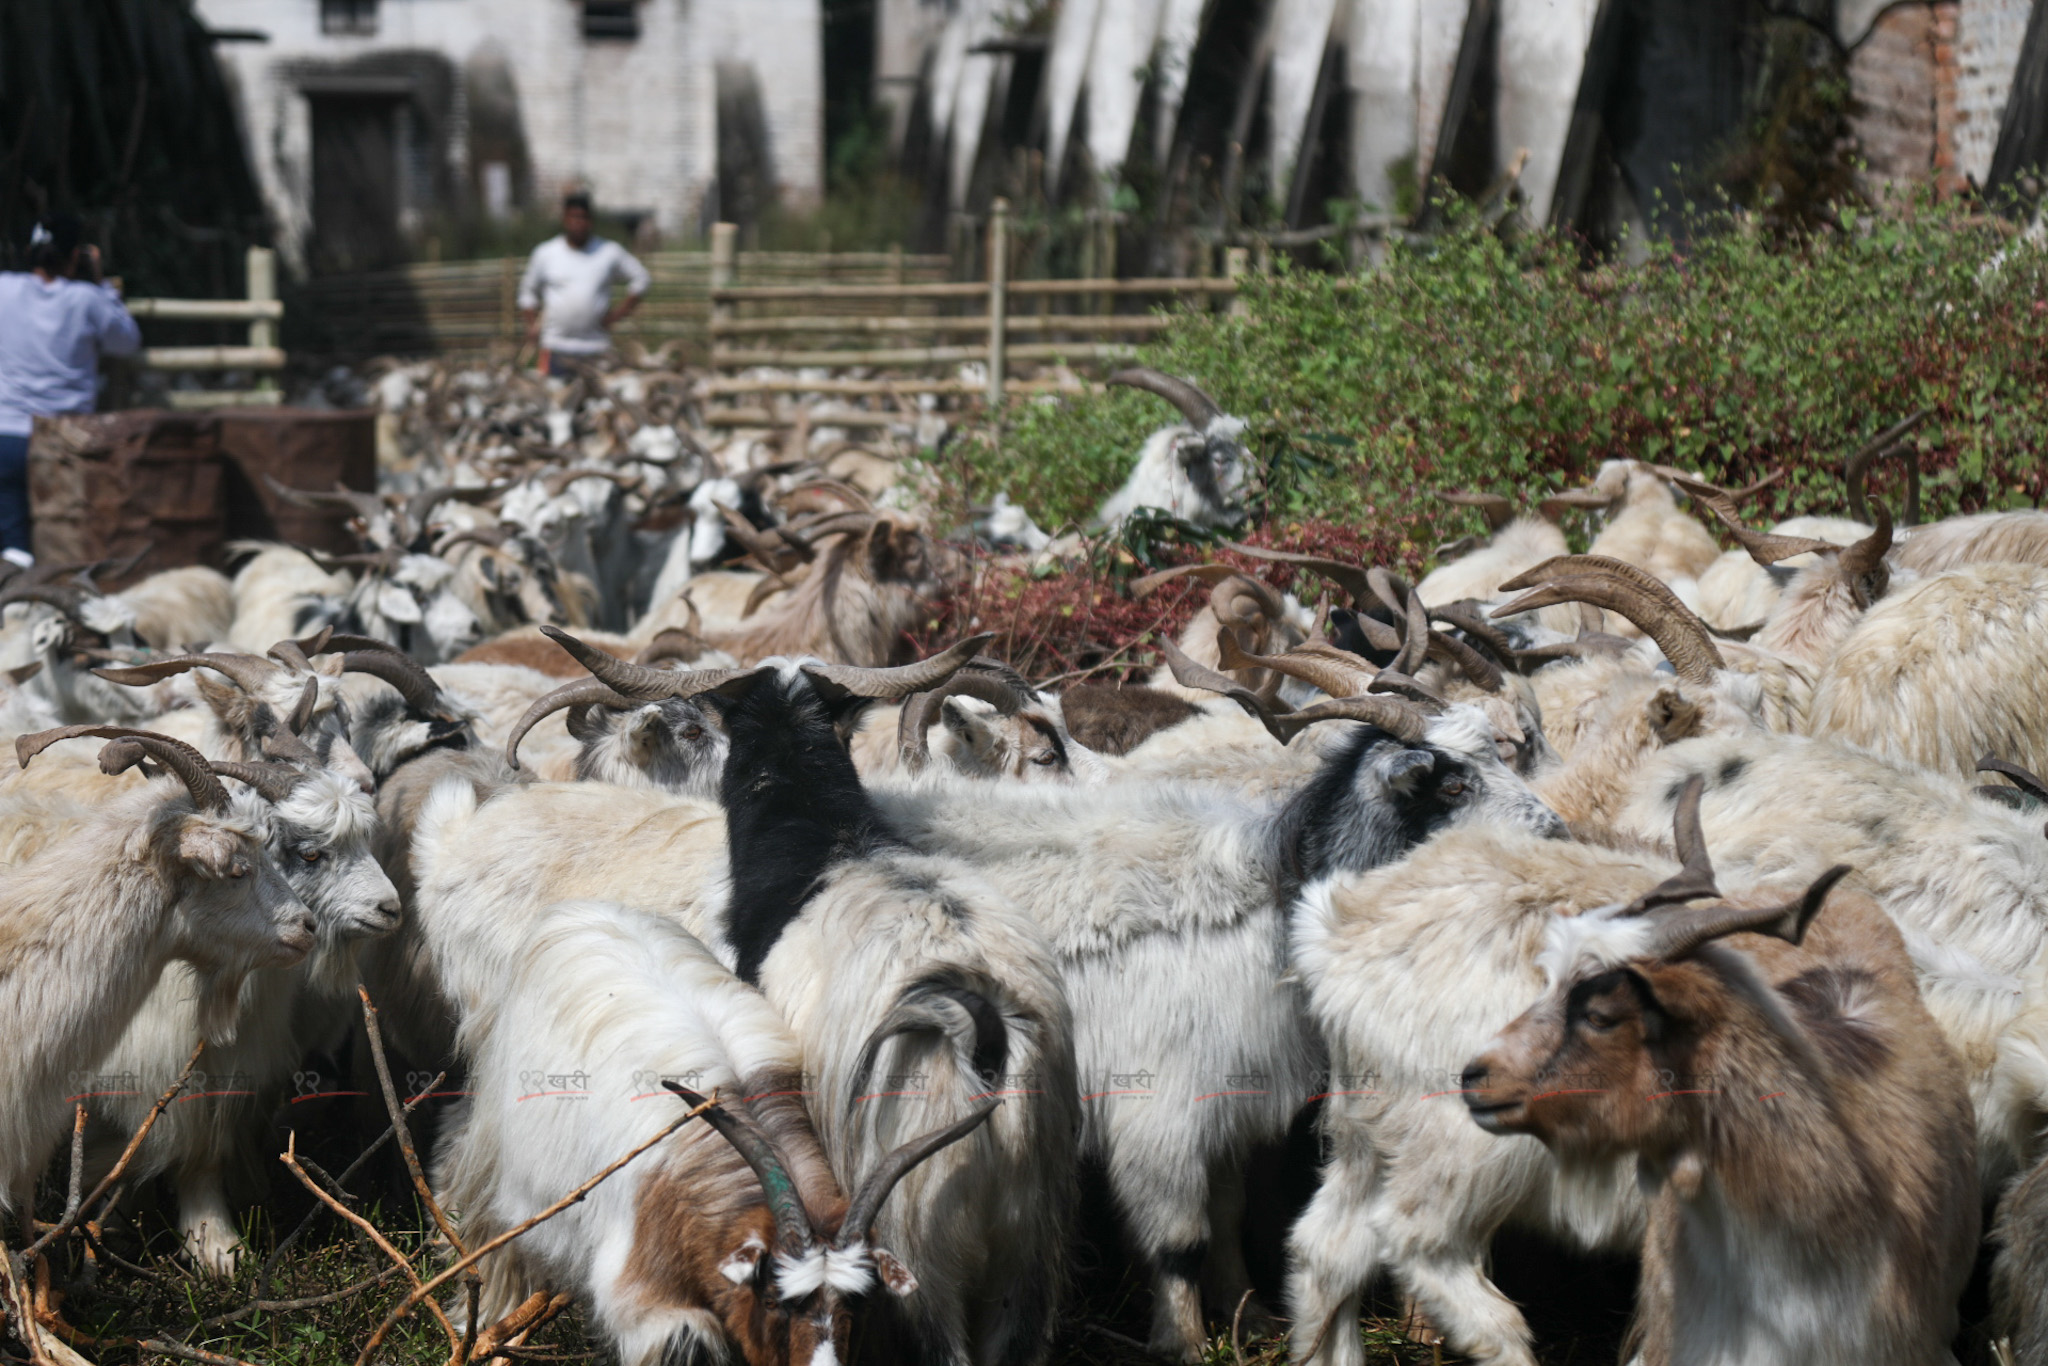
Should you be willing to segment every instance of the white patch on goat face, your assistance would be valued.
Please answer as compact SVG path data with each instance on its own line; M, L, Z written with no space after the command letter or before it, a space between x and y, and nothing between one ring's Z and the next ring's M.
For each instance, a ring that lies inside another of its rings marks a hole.
M825 1255L826 1270L825 1275L826 1284L842 1295L863 1295L875 1284L871 1258L864 1243L856 1243L844 1248L828 1249Z
M829 1339L819 1343L811 1356L809 1366L838 1366L838 1360L835 1347Z
M778 1298L786 1302L798 1301L815 1293L828 1282L827 1252L823 1249L813 1249L792 1257L778 1251L774 1258Z
M1544 949L1539 953L1538 962L1550 987L1591 971L1612 968L1645 956L1652 946L1654 924L1648 916L1621 916L1624 906L1612 905L1590 910L1576 916L1560 916L1547 927Z

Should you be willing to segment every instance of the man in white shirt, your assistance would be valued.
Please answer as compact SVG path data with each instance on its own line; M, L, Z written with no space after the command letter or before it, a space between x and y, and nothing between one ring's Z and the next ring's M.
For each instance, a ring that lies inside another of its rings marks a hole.
M610 349L610 328L637 309L652 280L647 269L619 244L594 235L590 196L576 192L563 199L562 234L535 247L521 283L517 302L526 323L528 341L540 341L540 368L550 375L565 376L573 372L568 362L592 359ZM625 298L613 304L611 287L618 282L626 286Z
M99 250L83 241L83 224L75 215L57 212L36 223L29 242L30 272L0 272L0 557L24 566L32 564L27 468L28 445L35 417L93 412L98 398L98 357L131 355L140 348L141 334L115 288L103 282Z

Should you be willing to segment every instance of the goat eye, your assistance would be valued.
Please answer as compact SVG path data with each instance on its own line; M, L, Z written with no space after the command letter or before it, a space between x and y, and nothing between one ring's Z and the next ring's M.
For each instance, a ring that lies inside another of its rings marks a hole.
M306 864L317 864L323 858L323 851L316 849L301 850L299 855Z
M1039 766L1054 766L1058 761L1058 756L1048 750L1033 757L1031 762Z
M1462 780L1452 779L1443 784L1441 790L1445 796L1459 796L1465 791L1466 785Z
M1588 1010L1583 1017L1586 1024L1591 1028L1602 1032L1613 1029L1619 1022L1619 1018L1597 1010Z
M702 727L698 725L689 725L683 732L684 738L693 741L702 738L704 732Z

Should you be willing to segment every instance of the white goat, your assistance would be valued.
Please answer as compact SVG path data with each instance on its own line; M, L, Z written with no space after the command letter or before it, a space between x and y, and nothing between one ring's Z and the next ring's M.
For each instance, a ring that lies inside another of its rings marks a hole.
M149 757L178 777L103 806L27 862L0 871L0 1015L14 1044L0 1056L0 1213L28 1207L34 1179L65 1129L78 1077L113 1045L173 959L189 960L199 971L196 1035L216 1043L233 1039L242 978L256 968L288 966L303 957L315 942L314 920L263 850L269 811L258 798L233 801L200 755L175 741L122 727L67 727L18 739L22 762L55 741L90 734L117 740L102 761L117 769Z
M1116 528L1141 509L1151 509L1198 526L1236 525L1244 520L1243 488L1250 475L1250 459L1242 444L1245 421L1229 415L1191 383L1148 368L1138 367L1112 373L1108 382L1146 390L1166 399L1182 412L1187 422L1159 429L1148 438L1126 483L1105 501L1093 519L1101 527Z

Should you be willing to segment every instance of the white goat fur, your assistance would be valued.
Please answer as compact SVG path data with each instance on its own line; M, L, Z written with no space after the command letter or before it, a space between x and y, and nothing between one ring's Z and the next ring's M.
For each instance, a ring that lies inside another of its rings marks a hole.
M1214 506L1190 480L1179 457L1179 448L1184 441L1200 442L1207 438L1240 439L1247 425L1242 419L1220 415L1199 432L1187 424L1176 424L1155 430L1147 439L1126 482L1102 504L1094 519L1100 526L1117 526L1141 508L1157 509L1200 527L1231 521L1231 508ZM1227 498L1237 494L1243 480L1241 471L1235 484L1220 490Z
M1001 1011L1011 1041L1007 1071L1028 1079L974 1139L949 1148L908 1176L877 1224L876 1238L919 1269L923 1290L905 1309L921 1317L928 1336L965 1349L978 1339L976 1319L1000 1306L974 1297L1029 1284L1051 1296L1078 1125L1068 1013L1048 948L1036 930L979 877L954 861L891 853L836 866L764 960L760 985L803 1043L806 1070L814 1080L813 1118L841 1182L853 1182L889 1147L958 1119L984 1085L947 1042L922 1033L899 1036L880 1052L875 1076L925 1076L923 1094L861 1102L847 1093L863 1043L912 985L936 978L971 986ZM461 957L430 962L459 1021L485 1005L515 952L505 942L546 905L571 898L610 900L655 908L729 958L721 928L727 890L724 818L713 803L585 781L534 785L502 792L480 807L466 782L438 786L421 812L411 855L418 888L414 918L429 941L459 933L474 941ZM394 983L384 991L395 999L421 996L415 984Z
M1553 919L1630 899L1673 871L1663 857L1548 840L1523 831L1483 828L1449 830L1395 864L1310 885L1293 917L1292 961L1327 1053L1332 1082L1321 1121L1328 1154L1319 1190L1290 1234L1289 1302L1296 1359L1324 1366L1358 1366L1364 1360L1356 1325L1361 1296L1381 1269L1391 1273L1455 1349L1482 1362L1534 1366L1527 1324L1481 1271L1493 1232L1510 1221L1585 1247L1626 1248L1640 1241L1645 1211L1629 1161L1569 1181L1536 1139L1490 1137L1471 1122L1459 1092L1463 1063L1545 990L1538 957Z
M1427 607L1440 607L1468 599L1497 603L1509 597L1499 589L1502 583L1547 560L1567 553L1569 548L1562 529L1542 517L1521 516L1494 532L1485 545L1433 570L1416 584L1416 591ZM1536 620L1543 628L1569 638L1577 634L1580 616L1575 604L1557 604L1537 610Z
M259 656L277 641L307 634L321 623L338 616L355 585L351 574L323 570L302 552L289 546L267 546L240 568L233 580L234 621L226 635L227 645Z
M1959 779L1821 742L1781 736L1715 736L1673 746L1646 764L1618 826L1642 836L1670 828L1673 794L1694 773L1705 778L1701 823L1717 869L1731 881L1798 882L1839 863L1849 863L1903 933L1921 974L1926 1003L1966 1066L1977 1116L1981 1174L1989 1191L2038 1156L2037 1127L2048 1106L2048 991L2039 974L2048 961L2048 847L2039 818L1970 795Z
M492 996L510 1008L479 1011L462 1025L471 1095L458 1126L437 1157L437 1181L473 1245L525 1221L675 1119L683 1104L659 1085L664 1076L708 1096L731 1098L795 1086L803 1057L789 1029L760 993L736 979L702 944L664 917L606 902L571 902L548 908L522 931L505 931L516 948ZM730 1144L706 1124L693 1122L608 1181L572 1209L542 1225L488 1263L480 1318L495 1321L540 1285L577 1293L626 1366L655 1366L676 1343L725 1360L727 1340L709 1309L654 1304L630 1275L642 1187L657 1175L681 1176L698 1202L718 1210L760 1201L759 1184ZM549 1088L531 1081L533 1070L588 1075L582 1095L533 1095ZM453 960L474 944L433 935L435 955ZM787 1153L793 1167L819 1162L814 1139L810 1150Z
M227 640L235 615L235 598L232 583L216 570L203 566L190 566L166 570L146 578L117 595L134 611L134 634L157 649L181 649Z
M1889 558L1900 568L1930 574L1960 568L1967 565L2000 562L2048 567L2048 515L2036 509L1954 517L1906 531Z
M112 1047L174 957L199 968L196 1034L218 1044L233 1040L242 978L256 968L289 966L312 946L311 917L263 851L268 807L245 793L224 816L197 812L177 780L161 780L85 815L68 836L53 841L37 856L0 873L0 1021L11 1046L0 1052L0 1214L26 1205L35 1177L67 1126L80 1076Z
M1987 752L2038 772L2048 773L2048 707L2042 703L2043 680L2048 680L2048 568L2016 564L1981 564L1929 577L1875 604L1840 644L1817 681L1805 732L1967 779L1979 758Z

